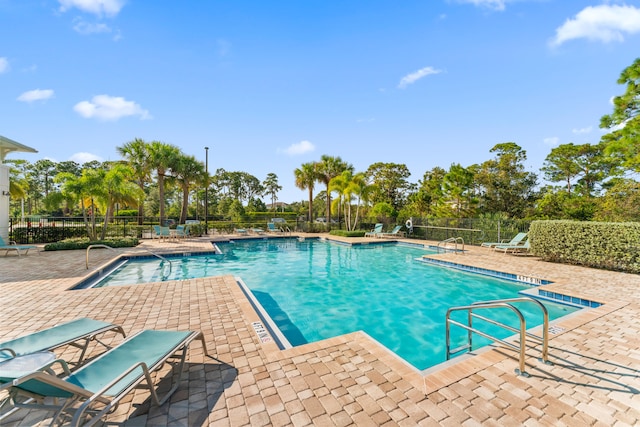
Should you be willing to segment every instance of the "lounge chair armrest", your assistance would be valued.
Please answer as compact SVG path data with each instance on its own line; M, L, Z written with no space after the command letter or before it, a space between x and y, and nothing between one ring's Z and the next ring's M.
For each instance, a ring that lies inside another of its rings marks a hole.
M17 355L15 351L13 349L9 348L0 348L0 352L8 352L11 356L12 357L16 357Z
M61 359L55 359L55 360L42 367L41 370L48 372L54 375L55 375L55 372L51 369L54 365L59 364L63 371L66 377L67 376L71 374L68 364L65 360Z
M98 399L103 395L111 388L125 377L138 368L141 367L144 375L147 381L152 392L152 397L156 396L155 400L157 400L157 397L153 391L153 384L147 364L143 362L138 362L119 375L103 387L103 388L96 392L83 405L88 407L90 403ZM157 404L159 402L153 402Z

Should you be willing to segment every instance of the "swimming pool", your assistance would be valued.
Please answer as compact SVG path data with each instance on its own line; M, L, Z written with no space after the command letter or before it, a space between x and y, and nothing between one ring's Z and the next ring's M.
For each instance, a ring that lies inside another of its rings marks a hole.
M346 245L311 239L300 241L293 239L271 239L217 243L222 253L173 258L171 271L156 259L129 260L99 285L110 286L164 280L176 280L230 274L241 278L292 346L362 330L420 370L445 361L445 313L449 307L469 304L478 301L515 297L521 290L530 289L530 285L417 262L416 258L430 252L424 249L394 244ZM520 306L526 318L528 329L542 322L536 307ZM573 307L545 302L553 319L577 311ZM493 316L515 326L511 313L496 311ZM453 346L460 345L465 335L463 331L455 328ZM486 345L489 341L473 338L477 346ZM500 331L495 334L504 337L511 334Z

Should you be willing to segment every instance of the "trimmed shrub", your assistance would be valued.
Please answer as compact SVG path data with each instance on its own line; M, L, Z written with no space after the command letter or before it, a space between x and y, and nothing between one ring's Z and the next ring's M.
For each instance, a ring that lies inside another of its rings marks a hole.
M533 221L530 227L529 232L532 253L546 261L572 264L604 269L636 273L640 273L640 223L589 222L561 220L551 220L549 221Z
M91 245L101 244L109 246L113 248L122 247L136 247L139 243L138 238L121 238L92 241L86 238L73 238L71 239L66 239L55 243L51 243L44 246L45 251L67 250L84 249Z
M364 237L366 231L360 230L351 231L343 230L331 230L329 234L331 235L345 237Z

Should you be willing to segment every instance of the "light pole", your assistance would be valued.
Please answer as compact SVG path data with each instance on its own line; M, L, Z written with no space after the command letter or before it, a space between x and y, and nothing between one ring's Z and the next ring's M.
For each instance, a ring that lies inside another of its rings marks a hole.
M205 180L205 196L204 200L205 206L204 214L205 220L205 233L208 237L208 189L209 185L208 164L208 153L209 147L204 147L205 149L205 169L206 173Z

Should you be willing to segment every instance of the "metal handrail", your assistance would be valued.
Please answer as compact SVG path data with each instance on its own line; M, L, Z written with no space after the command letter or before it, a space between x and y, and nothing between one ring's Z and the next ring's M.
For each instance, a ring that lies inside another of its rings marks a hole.
M93 245L89 245L86 249L86 269L90 268L89 267L89 253L90 249L99 247L102 248L106 248L115 251L115 249L107 245L101 244L91 244Z
M519 368L515 369L516 374L527 377L530 376L525 370L526 328L526 322L521 311L508 302L502 302L498 301L448 308L446 315L446 359L450 360L451 354L465 350L472 350L472 337L473 333L477 334L519 352ZM488 334L472 327L472 320L474 317L513 331L515 328L473 313L473 310L490 309L493 308L506 308L512 311L517 315L520 324L519 333L519 346ZM468 331L468 344L452 351L450 344L450 324L456 325ZM450 318L451 313L456 311L467 311L467 325L461 323Z
M449 243L454 243L455 247L454 246L456 255L458 252L458 243L460 240L462 247L461 251L462 250L464 253L464 239L461 237L453 237L446 239L438 243L437 247L439 251L439 249L441 244L443 245L443 249L446 249L446 244Z
M100 247L109 249L113 251L117 251L114 248L107 245L101 244L94 244L88 246L86 250L86 269L90 268L89 267L89 253L90 249ZM172 262L168 259L152 251L147 249L141 248L138 252L142 251L147 252L156 257L164 261L168 262L169 266L170 274L172 271Z
M549 328L549 315L547 307L537 299L529 297L518 297L515 298L477 302L472 305L481 305L490 304L498 302L503 302L507 303L516 302L525 302L532 303L538 307L539 307L542 312L543 318L542 333L542 337L528 332L525 332L527 336L536 340L542 343L542 355L540 359L544 364L552 364L548 359L548 350ZM512 328L507 325L503 325L508 329L518 332L515 328Z

